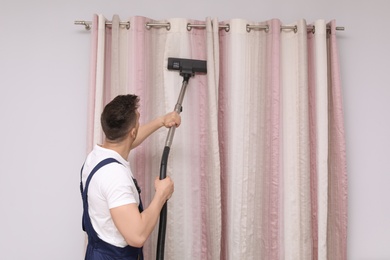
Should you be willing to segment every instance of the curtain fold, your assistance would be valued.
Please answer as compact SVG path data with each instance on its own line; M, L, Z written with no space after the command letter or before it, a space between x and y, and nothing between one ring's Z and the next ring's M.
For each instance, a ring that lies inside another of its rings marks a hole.
M330 26L330 32L327 37L328 59L328 84L329 106L329 164L328 168L329 180L329 188L328 232L327 242L328 244L328 259L347 259L347 195L348 191L347 176L346 152L344 122L344 117L342 99L342 93L340 73L340 68L336 35L336 23L333 19L328 25Z
M200 258L205 259L219 259L221 223L219 176L219 157L217 133L217 117L211 115L217 115L216 94L217 79L211 75L216 75L217 65L213 62L214 34L211 25L211 20L201 21L182 19L170 19L165 22L170 24L170 29L160 28L152 28L145 31L145 23L150 22L157 22L144 17L134 17L130 19L131 26L129 34L129 55L130 65L128 89L129 93L135 93L141 97L141 103L140 110L142 123L173 110L181 88L183 79L177 71L167 71L167 57L188 58L202 60L208 60L208 76L199 74L190 79L183 102L182 123L180 127L176 132L169 159L167 174L175 180L175 193L180 194L169 200L166 246L165 252L168 258L177 259L184 255L192 259ZM136 175L142 185L147 187L145 191L146 201L150 201L154 192L153 183L154 178L159 172L162 151L167 133L166 129L160 129L134 151L131 160ZM145 256L155 258L157 232L154 232L145 248ZM187 23L196 24L206 24L206 29L195 29L187 30Z
M346 259L347 223L347 180L342 101L335 21L318 20L309 25L302 19L288 25L290 29L281 30L282 22L278 19L256 22L240 19L222 21L209 17L202 21L182 18L159 20L138 16L129 17L130 28L120 24L120 16L114 15L110 26L104 25L107 20L103 15L94 15L92 23L90 85L88 127L88 150L104 139L100 124L100 115L105 104L117 95L131 93L140 96L140 124L145 123L174 109L183 81L178 71L167 70L167 57L207 60L207 74L198 74L190 78L183 104L182 124L176 131L169 158L167 173L175 181L175 192L168 204L168 217L165 254L165 259ZM154 194L154 178L159 175L161 157L168 129L161 128L130 153L129 159L133 172L141 187L144 206L148 205ZM156 258L157 226L144 247L145 259ZM170 26L146 27L146 23L162 23ZM188 28L188 24L202 26Z
M296 26L296 30L287 30L282 32L281 39L281 59L282 67L281 72L282 84L282 122L283 126L282 163L283 167L282 174L284 182L283 198L284 214L284 241L285 259L311 259L311 244L310 200L309 191L310 193L309 142L308 94L308 66L307 61L308 57L307 50L307 28L306 21L301 20L291 26Z
M274 20L264 23L270 26L269 33L262 30L247 32L245 27L250 21L235 19L228 22L230 26L230 32L221 32L220 79L219 98L220 137L223 198L223 238L222 249L223 259L255 259L261 255L261 259L278 259L280 254L280 210L279 191L280 185L279 152L280 124L279 118L280 104L279 65L280 21Z
M97 68L100 67L101 62L99 58L102 48L101 49L102 40L105 34L100 34L102 23L105 18L98 19L98 15L94 15L92 21L91 43L90 76L89 94L88 107L88 132L87 150L90 151L95 143L102 141L95 136L99 136L101 130L94 125L97 119L95 115L101 108L101 104L99 103L101 99L97 94L96 88L101 85L97 77L102 75L101 70ZM98 91L99 93L101 95L101 91Z
M326 35L327 34L325 21L319 20L314 23L315 32L309 41L312 40L313 52L309 53L313 55L310 60L313 62L310 67L313 68L314 84L313 86L315 95L313 102L316 105L310 109L314 114L315 122L314 126L316 156L311 158L315 161L317 185L316 189L318 194L316 195L317 201L317 247L318 259L327 259L327 230L328 222L327 218L328 204L328 123L328 83Z

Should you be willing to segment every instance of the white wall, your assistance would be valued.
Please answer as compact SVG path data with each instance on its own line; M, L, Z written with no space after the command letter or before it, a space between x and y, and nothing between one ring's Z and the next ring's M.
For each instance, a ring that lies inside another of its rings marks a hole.
M1 123L0 170L0 259L11 260L37 259L64 260L82 259L84 235L81 230L81 204L79 190L79 170L85 156L86 144L86 109L89 57L89 33L80 26L73 25L74 20L91 20L92 13L102 13L108 18L117 13L122 19L137 15L160 19L175 17L202 19L208 16L225 20L233 18L243 18L254 21L262 21L272 18L280 18L285 24L304 17L309 22L322 18L328 20L335 18L339 26L345 26L347 31L338 33L345 109L349 182L349 221L348 260L368 260L390 259L390 172L389 168L390 126L390 36L387 32L390 21L390 2L386 0L347 0L313 1L309 0L237 1L213 1L207 0L187 1L167 0L163 1L153 0L136 1L132 0L76 0L58 1L40 0L30 1L0 0L0 117Z

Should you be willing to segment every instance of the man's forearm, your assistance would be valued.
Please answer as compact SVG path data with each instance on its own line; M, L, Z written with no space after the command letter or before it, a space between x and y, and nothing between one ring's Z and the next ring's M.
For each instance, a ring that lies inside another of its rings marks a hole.
M155 227L159 218L161 210L166 201L167 200L163 200L160 196L155 196L151 202L148 208L144 210L141 214L141 221L143 224L143 228L142 233L145 238L149 237L150 233L151 234Z
M129 204L114 208L110 210L111 215L116 226L119 231L125 239L128 244L135 247L142 247L149 236L154 229L156 225L162 208L166 200L163 196L155 195L149 206L141 213L139 213L137 204Z
M141 144L144 140L154 132L160 128L160 127L164 126L164 122L162 117L158 117L144 125L140 126L138 131L137 136L131 147L132 149L136 147Z

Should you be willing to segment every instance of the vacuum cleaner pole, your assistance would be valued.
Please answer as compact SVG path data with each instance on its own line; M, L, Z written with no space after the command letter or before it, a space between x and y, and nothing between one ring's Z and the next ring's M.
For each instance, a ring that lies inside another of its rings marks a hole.
M175 111L179 114L182 112L182 105L181 105L183 101L185 93L188 83L189 80L187 79L188 80L183 80L181 91L178 98L177 103L174 110ZM175 126L174 126L169 129L166 141L165 146L171 147L176 128Z
M190 77L194 76L196 72L207 73L207 66L206 61L185 59L173 58L168 58L168 70L179 70L180 74L183 78L183 81L181 90L174 110L179 114L182 112L182 104L186 90ZM164 260L165 238L166 231L167 213L167 203L165 203L160 213L159 226L156 257L157 260ZM175 125L169 129L163 153L161 162L160 171L160 180L165 179L166 175L167 163L171 145L172 143L176 128Z

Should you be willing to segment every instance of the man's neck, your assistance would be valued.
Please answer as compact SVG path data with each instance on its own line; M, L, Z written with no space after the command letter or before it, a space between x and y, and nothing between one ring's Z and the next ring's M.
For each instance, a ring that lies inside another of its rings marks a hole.
M126 141L118 142L111 142L108 140L104 140L102 147L108 149L114 150L115 151L119 154L127 161L128 159L129 154L131 146L131 144L130 143Z

